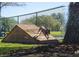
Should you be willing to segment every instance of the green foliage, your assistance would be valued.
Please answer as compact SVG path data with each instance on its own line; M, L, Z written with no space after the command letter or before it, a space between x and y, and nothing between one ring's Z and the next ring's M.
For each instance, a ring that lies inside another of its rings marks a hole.
M51 15L45 15L37 16L37 20L36 21L36 16L31 17L22 21L22 23L27 24L36 24L38 26L43 26L41 25L46 26L53 31L59 31L61 26L62 26L64 22L64 18L62 14L61 13L55 14L55 13Z
M9 31L13 28L16 23L16 21L12 18L1 18L0 21L0 25L4 28L4 32Z
M26 24L35 24L36 18L34 15L33 17L31 17L28 19L23 20L21 23Z

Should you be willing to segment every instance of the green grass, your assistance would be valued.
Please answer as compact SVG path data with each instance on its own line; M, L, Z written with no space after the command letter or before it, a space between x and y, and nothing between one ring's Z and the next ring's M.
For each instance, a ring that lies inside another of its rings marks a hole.
M30 44L24 44L12 43L0 43L0 47L28 47L29 48L33 46L37 46L38 45Z
M14 51L18 50L19 49L28 49L39 46L41 45L37 45L27 44L17 44L13 43L15 44L11 43L0 43L0 55L4 55L8 53L13 50Z
M0 39L0 56L2 55L6 55L8 53L12 50L23 49L28 49L36 47L41 46L41 44L36 45L38 44L24 44L12 43L5 43L1 42L2 39Z
M51 35L55 37L63 36L64 34L64 32L58 31L54 31L50 32Z

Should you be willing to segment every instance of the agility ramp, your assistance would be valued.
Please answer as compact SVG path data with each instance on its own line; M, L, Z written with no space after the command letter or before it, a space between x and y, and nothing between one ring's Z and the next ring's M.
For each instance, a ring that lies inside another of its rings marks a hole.
M11 42L18 43L37 43L41 41L46 41L47 39L42 32L40 35L38 34L39 27L35 26L37 25L33 25L27 24L29 25L22 24L18 24L20 25L16 25L11 31L2 41L3 42L8 42L13 43ZM53 36L49 35L49 39L47 40L54 40L55 38ZM36 36L39 35L37 38L34 38L34 36Z

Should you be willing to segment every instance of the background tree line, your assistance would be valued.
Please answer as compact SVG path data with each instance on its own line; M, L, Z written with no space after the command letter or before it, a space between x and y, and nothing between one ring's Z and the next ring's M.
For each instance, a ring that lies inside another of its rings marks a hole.
M42 15L40 16L38 15L36 20L36 16L33 16L29 18L22 21L21 23L26 24L36 24L38 26L42 26L43 25L48 27L49 28L51 29L49 30L56 31L64 30L64 15L61 13L53 13L50 15Z

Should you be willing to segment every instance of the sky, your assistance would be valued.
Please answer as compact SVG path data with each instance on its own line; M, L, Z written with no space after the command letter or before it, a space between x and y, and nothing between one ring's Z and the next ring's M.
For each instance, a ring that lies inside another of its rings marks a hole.
M68 9L68 7L69 3L67 2L29 2L25 3L27 5L23 6L11 6L3 7L2 10L2 14L1 12L2 16L2 17L6 17L15 16L19 15L26 14L39 11L47 9L56 7L61 6L66 6L66 8L64 9L67 15Z

